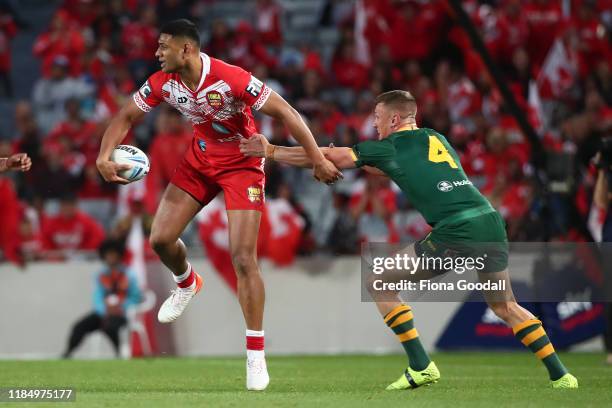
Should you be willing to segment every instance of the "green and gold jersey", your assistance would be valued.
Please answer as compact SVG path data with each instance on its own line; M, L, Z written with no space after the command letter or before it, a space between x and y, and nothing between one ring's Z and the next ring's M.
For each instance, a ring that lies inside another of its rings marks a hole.
M366 141L353 146L355 165L359 167L366 165L378 168L391 178L407 196L416 209L421 213L429 224L433 225L447 217L464 210L489 204L486 198L471 184L461 166L458 156L444 136L433 130L423 128L421 129L407 130L401 129L380 141Z

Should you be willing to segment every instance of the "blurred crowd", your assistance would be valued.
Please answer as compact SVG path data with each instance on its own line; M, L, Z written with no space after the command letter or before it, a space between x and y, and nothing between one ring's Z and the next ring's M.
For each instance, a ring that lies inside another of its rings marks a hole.
M111 117L158 66L154 56L159 26L172 19L187 17L199 24L204 42L202 51L248 70L289 101L303 115L320 145L348 146L376 137L372 113L374 96L389 89L409 89L419 104L417 123L444 133L460 155L467 174L506 219L510 240L591 240L586 226L595 174L590 162L602 137L612 133L612 98L612 2L608 0L518 0L462 1L516 100L548 152L548 165L542 170L533 166L532 148L503 102L502 96L446 0L314 0L306 7L298 0L219 1L211 0L65 0L32 45L32 55L41 63L30 100L12 100L10 41L22 28L10 7L0 7L0 96L13 101L16 135L0 134L0 157L19 151L27 152L34 160L31 173L0 177L0 245L4 260L61 259L76 251L95 249L107 235L115 238L127 235L126 219L138 215L149 219L191 136L190 127L176 111L163 106L130 133L124 143L141 147L151 156L152 170L139 187L123 191L103 182L94 167L100 139ZM267 196L287 201L304 220L300 253L325 251L340 254L357 253L362 240L390 242L412 241L428 233L429 227L404 195L386 179L350 171L333 189L312 181L308 171L267 164ZM259 130L278 145L295 144L283 125L258 115ZM230 4L241 12L237 15L217 12ZM310 26L308 32L296 33L296 29Z

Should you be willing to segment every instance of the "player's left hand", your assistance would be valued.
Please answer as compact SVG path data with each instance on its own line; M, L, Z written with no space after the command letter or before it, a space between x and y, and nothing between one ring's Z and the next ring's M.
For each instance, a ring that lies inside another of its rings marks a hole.
M254 134L249 138L241 138L239 147L241 153L247 156L254 157L267 157L266 153L269 148L270 144L267 140L265 136L261 134Z
M25 153L18 153L8 157L6 164L6 170L15 170L24 172L30 170L32 163L30 157Z

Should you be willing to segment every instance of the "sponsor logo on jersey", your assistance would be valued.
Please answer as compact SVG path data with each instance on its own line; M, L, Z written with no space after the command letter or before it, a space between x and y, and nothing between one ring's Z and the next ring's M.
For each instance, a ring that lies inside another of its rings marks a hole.
M440 181L437 185L438 190L442 191L443 192L447 192L452 191L455 187L459 187L467 185L471 185L473 183L469 180L467 180L453 181L452 183L446 180L442 180L444 181Z
M222 143L226 142L230 142L239 140L242 136L238 134L236 135L235 135L225 138L218 139L218 141Z
M253 202L254 203L261 203L262 201L262 188L258 186L251 186L247 188L247 194L249 201Z
M182 104L187 102L188 100L188 98L183 96L177 98L177 102Z
M198 141L198 145L201 151L204 152L206 151L206 144L204 140L200 139Z
M260 80L253 76L251 76L251 79L249 83L246 88L246 91L254 97L258 97L261 92L263 87L263 82L260 81Z
M452 191L454 187L453 186L449 181L443 180L444 181L440 181L437 185L438 190L442 192L447 192Z
M223 105L223 97L221 93L215 90L206 93L206 98L209 105L210 106L215 109L219 109L224 106Z
M151 94L152 90L150 86L148 79L142 86L139 91L144 98L146 98Z
M230 130L221 124L217 122L212 122L212 126L214 130L220 133L226 134L230 134L231 133Z

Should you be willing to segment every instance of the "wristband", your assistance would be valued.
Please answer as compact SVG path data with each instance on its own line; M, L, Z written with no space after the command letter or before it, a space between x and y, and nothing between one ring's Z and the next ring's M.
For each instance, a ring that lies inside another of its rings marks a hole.
M269 144L266 146L265 157L271 160L274 160L274 153L277 145Z

